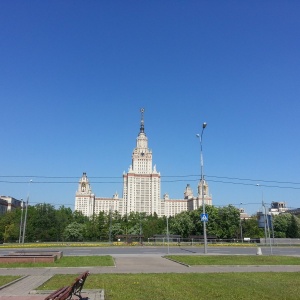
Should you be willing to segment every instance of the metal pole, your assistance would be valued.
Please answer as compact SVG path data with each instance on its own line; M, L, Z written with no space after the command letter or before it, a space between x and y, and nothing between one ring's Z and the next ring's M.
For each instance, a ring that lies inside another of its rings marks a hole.
M112 235L112 216L111 205L110 207L110 211L109 209L110 215L110 219L109 234L109 243L111 243Z
M204 184L203 163L203 157L202 146L203 134L204 130L207 125L208 124L204 122L202 126L202 130L200 138L200 152L201 170L201 186L202 200L203 216L205 213L205 209L204 192ZM206 221L203 221L203 227L204 245L204 254L207 254L207 240L206 225Z
M267 223L268 235L270 248L271 256L273 254L272 247L271 237L270 233L270 229L269 222L268 218L266 219ZM265 210L266 212L266 207Z
M22 233L23 217L23 205L24 207L23 199L21 199L21 217L20 224L19 239L19 244L21 243L22 237Z
M30 183L33 181L31 180L29 181L28 192L27 199L26 203L25 216L24 220L23 229L22 244L24 244L26 230L27 216L28 207L29 199L30 187Z
M168 218L169 218L167 215L167 254L169 254L169 231Z
M141 213L140 214L140 244L142 244L142 226Z
M241 207L240 208L240 229L241 241L243 244L243 237L242 224L241 211ZM240 205L244 204L242 203L240 203Z
M26 203L25 214L23 228L22 244L24 244L26 229L27 218L28 204L29 200L29 196L28 195Z
M267 229L266 214L266 210L264 202L264 195L263 190L261 190L262 192L262 206L264 209L264 224L265 240L265 246L267 243ZM261 185L260 184L256 184L256 186L261 187Z
M271 224L272 234L273 246L275 244L274 235L274 230L273 221L272 212L270 212L270 218Z
M265 246L267 243L267 222L266 209L263 199L262 201L262 205L264 208L264 223L265 239Z

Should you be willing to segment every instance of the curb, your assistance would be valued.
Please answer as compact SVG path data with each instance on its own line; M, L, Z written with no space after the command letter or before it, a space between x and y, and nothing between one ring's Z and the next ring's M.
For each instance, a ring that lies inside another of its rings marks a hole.
M161 257L163 258L176 263L187 267L192 267L190 265L180 262L177 261L167 257L163 256Z
M103 289L84 289L80 292L83 294L87 294L89 298L90 299L101 300L105 300L105 290ZM54 290L33 290L28 294L33 295L47 295L51 294ZM93 298L90 298L91 295L93 295ZM81 298L84 299L86 298Z

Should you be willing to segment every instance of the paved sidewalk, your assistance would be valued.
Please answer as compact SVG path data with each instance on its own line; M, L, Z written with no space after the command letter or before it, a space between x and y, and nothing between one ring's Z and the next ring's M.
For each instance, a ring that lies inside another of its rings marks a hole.
M34 290L56 274L72 274L77 275L82 273L87 270L92 274L119 273L212 273L235 272L300 272L300 266L203 266L189 267L166 259L159 255L114 255L115 263L115 267L93 267L59 268L34 268L0 269L1 275L20 275L25 277L22 279L4 288L0 289L0 300L23 300L32 299L37 300L44 299L50 292L45 295L37 294L38 293ZM94 291L83 290L83 299L95 300L104 299L104 291L100 290Z

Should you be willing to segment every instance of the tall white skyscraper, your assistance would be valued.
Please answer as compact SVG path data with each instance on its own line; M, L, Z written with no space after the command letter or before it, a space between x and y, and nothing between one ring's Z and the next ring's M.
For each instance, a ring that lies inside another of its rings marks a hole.
M206 181L199 181L198 188L198 194L194 198L192 190L189 184L186 186L183 199L170 199L168 194L164 194L161 199L161 178L160 174L152 164L152 152L148 146L148 139L145 132L144 121L144 111L143 107L140 111L141 115L140 126L140 130L136 140L136 146L133 151L132 156L132 163L129 168L127 173L123 172L123 196L121 199L116 192L112 198L96 197L92 192L91 187L85 171L79 181L75 199L75 210L80 211L87 216L91 216L97 214L101 211L109 212L110 211L118 211L123 215L133 212L144 212L150 215L155 213L159 216L172 216L184 211L198 209L202 204L203 199L206 205L212 205L212 199L209 193L208 185ZM203 198L202 195L202 183L203 185Z
M152 152L148 147L148 139L144 130L144 109L141 109L141 121L140 130L136 142L136 146L132 154L132 164L130 166L127 174L123 174L123 205L122 214L130 213L131 211L140 212L145 212L148 214L158 213L160 210L160 184L161 186L160 177L160 173L156 171L156 166L152 167Z

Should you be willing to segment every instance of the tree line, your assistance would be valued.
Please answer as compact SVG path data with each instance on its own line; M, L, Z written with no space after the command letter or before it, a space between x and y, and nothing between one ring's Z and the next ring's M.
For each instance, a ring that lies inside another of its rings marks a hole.
M144 241L156 235L166 235L168 228L168 233L174 235L179 235L183 238L188 238L191 236L203 236L203 222L199 219L202 212L202 207L193 211L185 211L167 219L165 216L159 218L156 214L150 215L143 213L131 212L130 214L123 216L117 211L111 212L101 212L90 217L84 216L81 212L73 211L69 208L62 206L57 209L52 205L44 203L28 207L25 237L24 242L31 242L94 241L102 242L116 241L118 235L136 235L143 236ZM207 223L207 235L215 237L219 239L241 239L241 233L243 237L256 238L261 238L265 237L264 229L258 227L258 221L256 216L246 219L240 220L240 213L238 209L231 205L223 207L206 206L206 212L209 216L209 220ZM24 229L21 223L22 215L24 220L24 212L20 209L15 209L0 216L0 241L5 242L20 242L20 229ZM294 215L288 214L280 214L272 218L272 226L275 238L300 238L300 219Z

